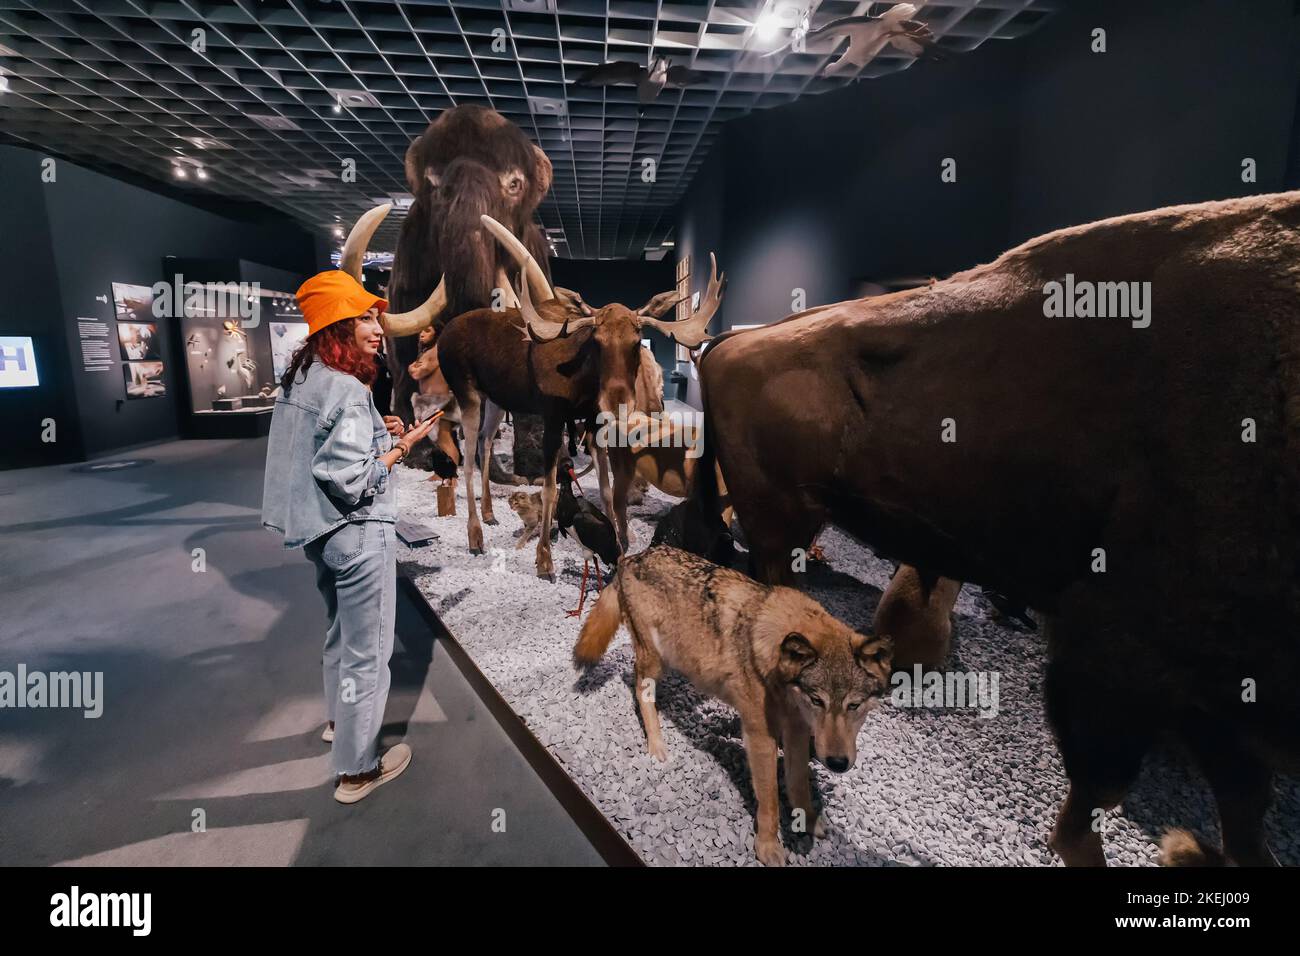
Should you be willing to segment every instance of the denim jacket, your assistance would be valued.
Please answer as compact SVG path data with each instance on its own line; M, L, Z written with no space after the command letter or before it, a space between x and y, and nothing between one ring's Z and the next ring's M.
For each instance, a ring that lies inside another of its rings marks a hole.
M378 456L391 449L393 442L375 406L369 389L355 377L315 361L295 382L290 392L276 399L268 440L262 512L263 527L283 533L285 548L298 548L350 521L395 521L395 497L388 469Z

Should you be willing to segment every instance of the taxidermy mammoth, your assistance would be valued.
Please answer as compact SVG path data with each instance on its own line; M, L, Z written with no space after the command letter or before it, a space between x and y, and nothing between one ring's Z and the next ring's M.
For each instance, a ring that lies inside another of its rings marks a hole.
M438 326L468 310L492 306L494 289L509 289L516 267L480 227L479 216L489 215L504 225L529 248L549 282L545 238L533 219L552 182L551 162L520 128L490 108L466 104L443 112L410 146L405 156L405 176L413 201L400 230L387 296L394 311L417 310L437 291L431 311ZM419 389L407 370L419 353L413 334L419 327L400 327L390 320L388 359L394 382L391 412L410 422L412 414L411 396ZM354 251L355 272L360 269L360 251Z

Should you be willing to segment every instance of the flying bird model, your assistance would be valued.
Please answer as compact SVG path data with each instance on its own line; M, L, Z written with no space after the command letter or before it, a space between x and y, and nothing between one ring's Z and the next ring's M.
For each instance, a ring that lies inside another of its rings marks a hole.
M816 41L824 37L848 38L849 44L839 59L826 69L826 75L842 75L859 72L889 44L905 53L915 57L927 56L937 58L933 33L925 23L911 18L917 13L916 5L909 3L895 4L878 17L868 15L838 18L806 33L806 42ZM792 42L764 56L773 56L791 47Z
M668 57L654 57L648 69L629 61L613 61L589 68L576 79L576 84L590 86L636 85L638 89L638 100L642 105L653 103L665 87L683 88L701 82L707 78L707 74L681 65L672 65Z

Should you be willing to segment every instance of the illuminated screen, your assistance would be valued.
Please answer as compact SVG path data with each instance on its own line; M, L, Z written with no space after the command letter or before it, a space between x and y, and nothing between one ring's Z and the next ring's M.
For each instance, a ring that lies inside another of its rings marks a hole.
M0 336L0 388L38 387L39 383L35 359L33 340L29 337Z

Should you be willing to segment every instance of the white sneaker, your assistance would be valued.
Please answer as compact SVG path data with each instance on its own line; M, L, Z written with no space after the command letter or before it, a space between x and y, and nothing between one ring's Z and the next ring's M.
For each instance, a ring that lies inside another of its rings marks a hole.
M409 745L400 742L381 755L378 767L368 775L350 780L342 777L334 791L335 800L344 804L353 804L368 796L373 790L399 776L409 765L412 755Z
M328 722L321 735L321 741L328 743L332 743L335 738L335 730L333 722Z

